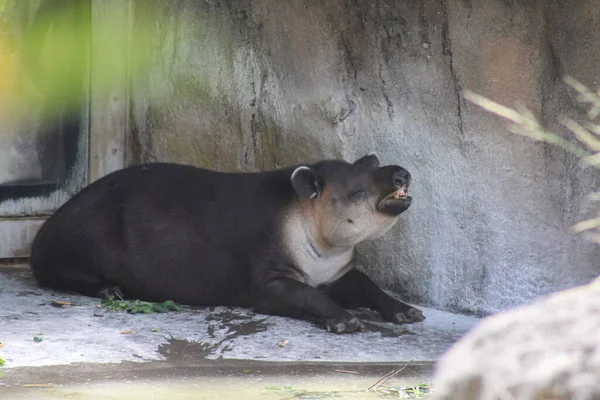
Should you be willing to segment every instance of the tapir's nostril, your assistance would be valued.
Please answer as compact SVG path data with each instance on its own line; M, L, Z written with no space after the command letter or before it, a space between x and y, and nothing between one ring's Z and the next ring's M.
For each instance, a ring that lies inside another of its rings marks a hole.
M406 184L410 181L411 177L409 172L405 170L401 170L395 171L392 175L392 181L395 186L401 186Z

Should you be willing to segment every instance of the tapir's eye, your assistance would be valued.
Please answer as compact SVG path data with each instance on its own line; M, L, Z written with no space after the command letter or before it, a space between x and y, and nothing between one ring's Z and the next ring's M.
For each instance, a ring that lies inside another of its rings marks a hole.
M348 196L349 200L353 201L357 201L363 197L366 193L364 189L363 191L362 189L360 190L356 190L351 192Z

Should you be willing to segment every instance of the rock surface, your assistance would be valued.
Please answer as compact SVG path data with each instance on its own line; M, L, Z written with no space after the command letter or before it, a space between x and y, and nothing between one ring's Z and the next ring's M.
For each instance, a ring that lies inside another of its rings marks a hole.
M380 283L405 299L440 309L473 313L492 313L531 301L540 295L586 283L599 274L600 249L567 234L568 228L594 210L583 198L599 186L599 175L578 169L577 161L561 151L508 133L503 122L462 99L463 87L510 106L523 102L548 126L558 129L557 114L561 111L575 115L575 97L560 80L566 72L593 88L600 86L600 3L595 0L475 1L303 0L293 2L260 0L135 1L135 13L151 12L158 21L153 27L155 67L148 76L138 75L132 83L132 127L128 141L128 163L159 160L183 162L223 170L268 169L332 156L351 160L375 150L384 163L400 163L414 175L413 205L396 228L379 241L360 247L360 264Z
M309 322L280 317L257 314L248 309L221 307L206 307L162 314L130 314L123 312L104 312L96 307L100 299L78 296L68 296L63 293L38 288L29 270L12 270L0 269L0 342L4 345L0 350L0 358L7 360L3 368L34 367L80 363L95 363L146 362L168 359L174 353L193 364L202 364L209 360L231 360L293 362L373 362L380 363L433 362L474 325L478 319L425 308L426 321L418 324L398 325L383 322L370 312L358 311L368 327L366 331L349 335L332 334ZM68 302L72 305L60 307L51 305L53 300ZM288 340L287 345L280 346L283 340ZM35 342L33 337L40 337L41 341Z
M484 319L468 334L450 349L438 362L435 380L435 399L487 400L500 399L528 400L532 399L575 400L590 400L600 398L600 311L600 279L589 285L564 291L530 305Z

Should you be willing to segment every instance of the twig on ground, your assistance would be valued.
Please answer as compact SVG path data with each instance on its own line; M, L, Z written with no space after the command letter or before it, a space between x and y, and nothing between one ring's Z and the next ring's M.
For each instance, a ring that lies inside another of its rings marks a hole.
M396 370L393 370L389 372L372 385L366 391L370 391L378 388L384 384L393 377L410 365L414 359L412 359L407 363L403 366L403 367Z

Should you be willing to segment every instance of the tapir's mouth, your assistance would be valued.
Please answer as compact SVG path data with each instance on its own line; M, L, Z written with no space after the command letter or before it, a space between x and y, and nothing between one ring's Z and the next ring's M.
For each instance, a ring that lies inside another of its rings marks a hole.
M405 184L398 188L384 199L384 200L393 199L407 199L408 197L408 186Z
M407 186L405 185L404 185L399 188L392 194L393 198L398 199L406 199L408 196L407 192L408 190Z

